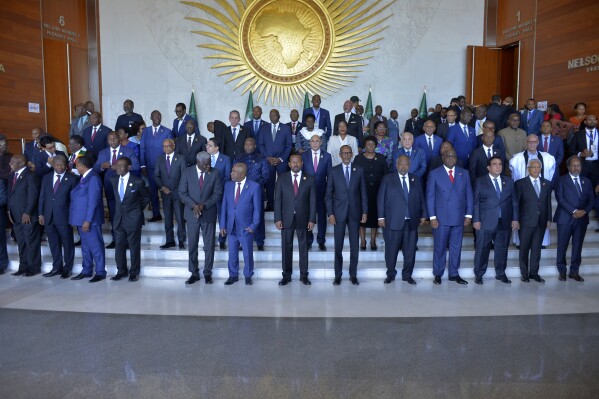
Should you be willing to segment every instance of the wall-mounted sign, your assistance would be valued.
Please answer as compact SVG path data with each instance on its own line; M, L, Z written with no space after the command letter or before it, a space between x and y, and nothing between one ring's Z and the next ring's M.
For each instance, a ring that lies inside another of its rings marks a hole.
M586 56L572 59L568 61L568 70L586 67L586 72L591 72L599 70L599 54L593 54Z
M28 104L29 108L29 112L32 113L40 113L40 107L39 103L30 103Z
M6 72L3 64L0 64L0 72L4 72L2 73Z
M64 16L59 16L57 22L58 26L47 22L43 23L44 30L44 34L49 37L66 41L71 42L75 44L79 43L80 34L72 30L65 28L66 22Z

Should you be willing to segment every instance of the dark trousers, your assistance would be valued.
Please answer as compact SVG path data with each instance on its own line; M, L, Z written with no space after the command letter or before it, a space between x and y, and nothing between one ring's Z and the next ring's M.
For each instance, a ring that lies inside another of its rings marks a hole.
M222 201L218 201L217 204L217 218L220 224L220 218L221 213ZM227 239L227 235L222 236L219 233L218 237L218 240L219 244L224 243L225 243ZM224 184L223 182L223 186L224 188Z
M507 264L507 258L510 234L511 230L503 228L501 219L499 219L494 230L475 230L476 240L475 245L474 268L474 273L476 277L482 277L486 272L492 243L494 242L494 264L497 277L505 276L505 271Z
M18 246L19 258L19 272L26 272L39 273L41 270L41 235L38 222L33 220L32 220L31 224L24 224L20 222L12 224Z
M324 198L324 193L321 197L317 191L317 231L318 229L317 238L317 244L326 244L326 237L327 222L326 209ZM314 240L314 236L313 231L308 231L307 235L308 245L312 245Z
M351 220L349 217L344 220L336 219L336 223L334 226L334 239L335 259L334 263L335 277L342 277L343 256L342 254L346 229L346 226L349 232L350 256L350 260L349 271L350 277L356 277L357 273L358 258L359 252L359 220Z
M184 205L178 198L174 198L172 194L167 194L161 193L162 203L164 215L164 220L166 239L166 243L174 242L174 226L173 219L177 220L177 235L179 243L185 243L186 239L185 221L183 215Z
M101 225L91 224L88 232L84 232L81 226L76 226L81 239L82 265L82 274L88 276L92 275L94 263L95 263L95 274L99 276L106 276L104 242L102 232Z
M7 236L6 232L8 219L6 206L0 206L0 270L4 270L8 268L9 260L7 250Z
M557 224L558 235L557 246L557 261L556 263L559 273L564 274L567 272L566 254L570 240L572 241L572 246L570 266L570 274L578 274L581 261L581 255L582 247L586 233L587 225L583 223L577 223L575 222L570 224Z
M449 277L455 277L459 275L459 270L461 259L461 253L463 230L463 225L454 226L442 225L440 224L438 228L433 230L434 245L433 264L433 272L434 276L442 276L444 273L446 263L447 249L449 245L448 273Z
M187 233L189 238L188 255L189 253L188 269L191 274L196 277L199 277L199 262L198 258L199 250L199 238L201 233L203 240L204 262L204 269L203 273L205 277L211 276L213 267L214 259L215 244L216 222L204 222L200 219L192 218L194 219L187 222Z
M401 230L394 230L387 228L383 228L383 235L385 243L385 259L388 277L395 278L397 273L396 268L397 259L400 248L403 256L402 280L404 280L411 276L414 268L416 253L417 229L411 229L407 220Z
M116 204L115 203L115 198L112 186L111 184L104 184L104 191L108 207L109 215L109 219L111 227L111 233L112 239L114 242L116 237L115 234L115 230L113 226L113 222L115 211Z
M520 243L519 258L519 263L522 277L534 277L538 276L539 265L540 261L543 237L546 229L539 227L522 227L521 225L519 232Z
M260 221L254 233L254 241L255 241L257 245L264 245L265 237L265 223L264 219L265 215L264 208L263 206L260 213Z
M289 227L285 227L281 230L282 244L282 274L284 278L290 278L292 274L293 252L293 245L294 233L297 233L298 241L300 277L308 277L308 254L307 231L307 226L297 226L295 216L292 223Z
M265 187L266 195L267 208L273 209L274 203L274 194L276 182L277 174L276 167L268 165L269 172L269 176L264 186Z
M73 267L75 252L73 230L70 225L58 225L50 224L46 226L46 232L49 245L53 260L52 272L59 272L70 273Z
M154 173L155 169L147 167L147 176L149 184L149 192L151 198L153 217L160 216L160 206L158 194L158 189L156 183L154 179Z
M593 193L595 188L599 183L599 161L582 161L582 169L581 174L586 177L590 179L593 191ZM594 204L594 208L596 211L596 215L599 215L599 196L596 197Z
M233 231L227 231L228 235L228 242L229 246L228 251L229 256L228 263L229 277L238 277L239 271L239 247L241 246L243 252L244 262L244 266L243 273L246 278L252 276L254 268L253 249L253 238L254 234L245 231L243 227L240 227L234 224Z
M141 226L122 227L122 225L115 230L115 258L118 274L128 274L131 276L139 276L141 263L140 259L141 255ZM127 265L127 258L126 256L127 248L129 248L131 263L129 271Z

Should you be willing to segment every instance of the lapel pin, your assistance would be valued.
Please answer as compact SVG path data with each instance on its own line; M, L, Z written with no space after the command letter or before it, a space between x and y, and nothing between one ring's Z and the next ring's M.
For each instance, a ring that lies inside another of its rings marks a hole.
M121 151L119 154L119 156L122 156L123 155Z
M132 187L134 185L131 183L129 183L129 186Z
M356 168L353 168L354 173L356 170Z
M414 182L414 178L412 178L411 181Z
M306 180L306 177L304 175L303 180Z
M459 173L459 176L462 176L462 173Z

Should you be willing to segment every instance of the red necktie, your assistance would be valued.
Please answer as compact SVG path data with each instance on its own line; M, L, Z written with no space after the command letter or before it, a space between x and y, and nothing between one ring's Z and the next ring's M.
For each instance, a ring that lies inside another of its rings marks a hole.
M111 162L112 165L116 164L117 160L116 153L116 149L113 149L112 161Z
M299 175L295 174L294 175L294 187L293 185L294 191L294 195L297 196L299 188L298 186L297 177Z
M546 137L544 137L544 139L543 152L547 152L548 150L548 138Z
M56 193L60 184L61 177L60 175L56 175L57 177L57 179L53 187L53 192Z
M95 127L94 126L93 131L91 138L92 144L93 142L97 132L97 127Z
M453 171L451 170L448 171L449 174L449 178L452 184L454 183Z
M234 204L237 204L240 196L240 188L241 184L239 181L237 184L237 189L234 202L236 203Z
M203 172L200 172L199 184L200 190L203 190L204 185L204 181Z
M314 153L314 157L313 164L314 170L316 173L318 166L318 160L317 153Z

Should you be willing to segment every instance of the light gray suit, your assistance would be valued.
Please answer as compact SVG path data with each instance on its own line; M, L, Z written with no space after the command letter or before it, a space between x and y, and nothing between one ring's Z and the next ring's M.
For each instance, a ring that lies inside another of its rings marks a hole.
M79 122L81 119L81 117L73 118L72 121L69 133L69 137L72 137L76 135L82 136L82 133L84 129L90 126L91 126L88 115L86 115L82 118L86 118L79 129Z

